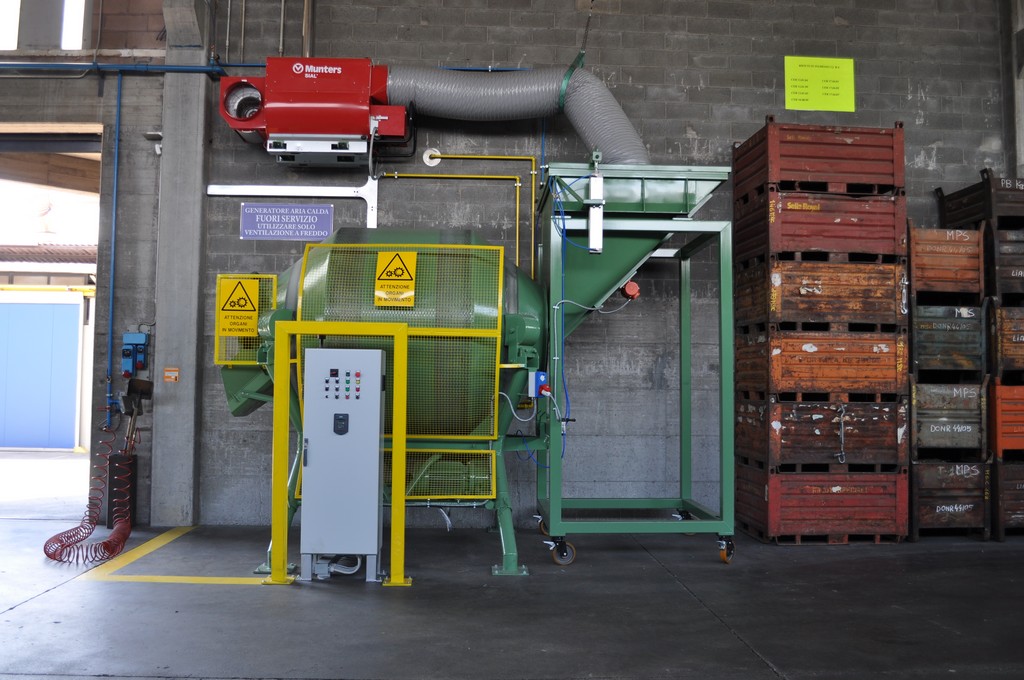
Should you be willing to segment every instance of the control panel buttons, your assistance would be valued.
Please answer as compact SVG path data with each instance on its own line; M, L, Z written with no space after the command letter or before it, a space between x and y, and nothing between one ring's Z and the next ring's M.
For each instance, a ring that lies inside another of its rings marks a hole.
M356 370L343 370L339 368L329 368L327 372L327 377L324 378L324 399L330 399L333 392L334 399L340 399L343 393L345 399L351 399L354 393L355 399L360 399L361 395L362 371ZM345 391L341 391L342 380L344 380ZM334 389L330 390L333 383Z

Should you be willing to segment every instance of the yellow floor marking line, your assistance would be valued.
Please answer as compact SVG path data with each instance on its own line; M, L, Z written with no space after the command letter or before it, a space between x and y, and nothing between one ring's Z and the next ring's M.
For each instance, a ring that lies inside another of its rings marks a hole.
M134 575L116 575L116 572L143 557L161 548L194 529L196 527L179 527L170 530L123 554L98 566L82 575L81 578L92 580L122 582L195 584L228 585L260 585L265 580L261 577L210 577L188 576Z

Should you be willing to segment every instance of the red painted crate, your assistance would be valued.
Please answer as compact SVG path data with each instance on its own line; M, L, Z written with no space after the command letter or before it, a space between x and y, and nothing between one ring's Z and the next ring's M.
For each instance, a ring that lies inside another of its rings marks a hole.
M1024 386L1005 385L997 378L990 383L990 396L988 404L989 423L988 438L989 446L997 461L1002 460L1007 452L1017 455L1024 451Z
M971 227L986 221L994 228L1007 227L1018 228L1019 221L1012 218L1024 217L1024 179L998 177L990 169L986 168L981 171L981 181L947 195L940 188L935 190L939 200L940 226L944 228ZM1011 219L1011 224L1002 224L1000 219L1006 217Z
M995 464L994 487L995 503L993 517L993 531L997 540L1004 540L1007 529L1024 529L1024 461L1010 462L999 461Z
M846 330L849 324L886 324L903 326L907 324L907 287L906 268L904 264L833 263L781 261L772 260L736 272L734 276L734 315L737 326L765 323L827 324L818 330Z
M911 468L910 540L918 540L921 530L942 529L980 529L983 538L988 539L990 535L991 483L991 464L982 462L954 462L926 460L915 462Z
M767 393L893 393L908 394L908 361L907 334L905 326L894 333L809 332L765 331L746 335L738 335L735 339L735 383L738 390Z
M903 124L898 122L891 128L844 127L777 123L772 116L768 116L764 127L733 150L733 173L734 197L748 195L764 184L776 184L783 190L800 190L827 193L883 194L905 187L905 169Z
M911 227L909 231L910 253L910 277L912 290L915 294L921 292L966 293L981 296L985 295L984 278L984 242L982 229L939 229Z
M782 252L821 252L866 253L905 256L907 252L906 198L901 189L896 195L859 197L825 194L782 192L774 185L766 185L746 194L734 194L733 259L738 263L763 260L770 254Z
M735 456L739 459L747 459L766 468L773 468L781 471L818 472L879 471L885 466L904 466L909 462L908 403L906 399L894 402L782 402L773 395L766 399L746 399L739 395L736 400Z
M801 543L809 539L834 543L848 543L851 539L898 540L908 534L908 475L905 467L893 473L810 474L802 473L777 473L739 464L736 469L736 518L738 527L762 540Z

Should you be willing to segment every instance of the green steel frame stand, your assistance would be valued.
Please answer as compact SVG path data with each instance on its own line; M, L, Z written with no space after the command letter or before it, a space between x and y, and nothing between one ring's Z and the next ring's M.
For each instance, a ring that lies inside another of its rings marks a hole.
M603 178L603 201L594 200L588 193L589 179L596 167L579 164L551 164L550 181L542 198L543 260L540 267L550 294L548 363L552 391L545 410L550 429L549 448L540 452L537 482L537 503L558 563L571 563L575 550L563 540L570 533L716 533L722 560L732 559L734 523L734 401L733 308L731 223L726 221L697 221L689 218L729 174L728 168L698 168L669 166L602 166L595 169ZM562 340L584 320L586 310L558 303L563 298L590 307L598 306L632 277L636 270L675 233L688 233L694 236L674 255L679 265L680 331L680 482L677 496L666 498L565 498L563 491L563 440L554 403L565 404L560 380ZM692 498L692 329L691 325L692 257L714 246L718 247L720 396L720 511L705 507ZM676 510L676 519L567 519L566 510L639 510ZM603 230L603 249L597 254L575 246L565 247L564 237L587 245L594 204L604 207L598 227Z
M495 512L495 530L499 535L502 553L502 562L491 567L491 574L497 576L529 576L529 570L519 559L504 452L515 449L507 446L508 436L500 436L493 442L470 442L459 440L418 440L407 449L411 452L421 449L439 448L456 450L479 451L491 448L495 451L495 496L492 500L480 501L439 500L435 501L406 501L406 507L426 507L445 508L468 507L488 509ZM523 369L515 369L503 391L512 394L518 394L524 391L528 372ZM513 416L513 410L503 401L498 408L498 432L505 432L509 429ZM384 501L388 506L391 500L386 488ZM385 438L385 448L389 440Z
M508 488L507 474L503 452L499 445L496 457L496 480L497 494L495 502L496 523L500 538L503 556L502 563L493 565L491 571L493 576L526 576L530 574L527 567L519 562L519 558L513 521L512 508ZM505 441L500 438L499 443Z
M495 444L496 456L496 497L495 502L496 522L502 546L503 560L501 564L492 566L492 575L513 576L525 576L529 574L528 568L519 561L508 483L506 464L504 457L506 436L501 434ZM528 373L524 370L515 370L507 386L508 394L517 395L524 391ZM498 432L506 433L511 425L513 414L512 407L503 403L499 411L498 422Z

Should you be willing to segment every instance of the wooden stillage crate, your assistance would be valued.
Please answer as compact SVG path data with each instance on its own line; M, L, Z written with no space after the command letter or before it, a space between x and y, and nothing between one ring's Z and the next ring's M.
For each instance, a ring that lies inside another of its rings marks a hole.
M813 474L801 473L780 473L745 465L736 465L736 515L738 527L762 540L798 543L811 542L846 543L852 540L865 539L877 542L884 540L899 540L908 534L908 476L906 467L884 473Z
M903 327L894 333L792 332L767 329L760 332L736 336L736 386L738 390L776 394L783 393L889 393L903 395L908 394L907 329Z
M915 541L919 538L921 530L944 529L978 529L984 539L990 538L991 486L991 465L986 462L955 462L931 460L920 460L912 464L910 526L910 538Z
M735 146L733 152L733 174L734 196L744 196L766 184L776 184L783 190L852 194L884 194L903 188L905 183L904 137L902 123L898 122L891 128L847 127L777 123L772 116L768 116L764 127L745 141Z
M884 324L906 326L908 316L908 290L905 264L834 263L779 261L773 259L736 272L734 278L734 315L738 327L760 323L784 323L816 330L847 330L849 325Z
M993 329L991 333L993 337L994 355L992 361L992 373L1006 382L1006 378L1012 378L1016 382L1024 382L1024 307L1000 307L995 307Z
M1001 461L1008 455L1016 460L1024 460L1024 386L1012 385L1005 385L996 377L990 382L988 408L989 420L988 445L996 461Z
M923 371L953 371L970 374L974 378L978 378L986 371L985 336L986 329L984 307L915 306L913 318L912 367L916 375Z
M991 241L990 249L992 262L988 269L989 274L988 289L991 295L996 296L1002 306L1020 306L1024 300L1024 229L1002 230L989 230Z
M985 220L996 228L1005 228L1010 224L1000 222L1003 217L1013 218L1024 217L1024 180L1013 178L999 178L990 169L986 168L981 171L981 181L947 195L941 189L935 189L939 202L940 227L950 228L976 226Z
M774 394L766 399L744 399L740 394L736 400L735 450L737 459L761 467L788 472L822 472L879 471L888 466L905 466L909 460L908 403L906 399L893 402L858 401L846 402L782 402Z
M980 384L920 384L912 381L911 394L911 435L912 455L915 460L919 458L918 452L922 450L941 449L955 449L962 455L972 454L975 461L988 459L986 434L987 428L987 378Z
M984 273L984 246L983 231L978 229L941 229L909 227L910 277L913 294L934 292L971 294L979 304L985 294Z
M1024 529L1024 460L1017 459L1013 461L996 461L995 466L994 492L995 500L993 519L993 531L997 540L1004 540L1007 529Z
M907 256L906 199L901 189L895 195L854 197L842 195L782 192L774 185L767 185L747 195L737 195L734 206L733 259L738 263L762 261L771 254L783 252L812 252L863 253Z

